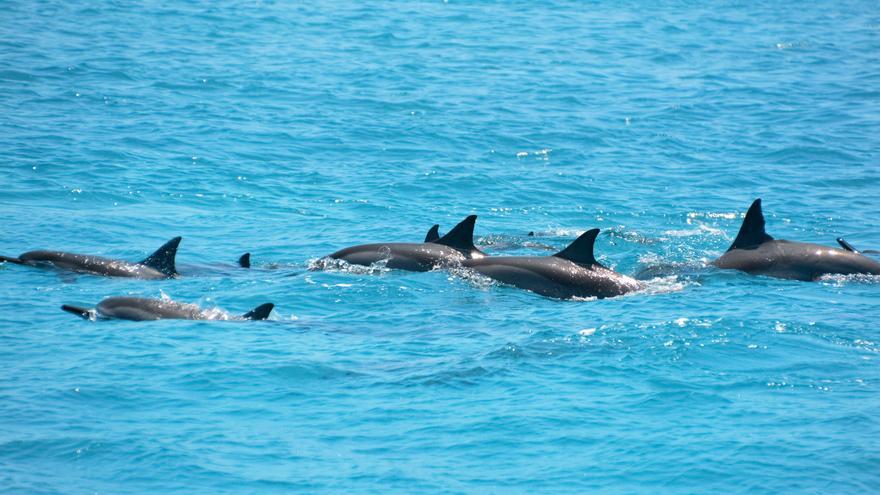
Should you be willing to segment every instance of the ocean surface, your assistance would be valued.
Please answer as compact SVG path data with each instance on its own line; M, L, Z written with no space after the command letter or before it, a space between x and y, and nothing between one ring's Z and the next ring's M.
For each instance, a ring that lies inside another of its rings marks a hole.
M57 249L138 260L178 234L180 279L163 281L110 279L0 264L0 494L216 493L878 493L880 485L880 282L865 277L831 278L809 284L704 268L730 245L752 199L763 198L768 232L775 237L833 245L840 235L861 249L880 249L880 12L875 1L805 2L346 1L94 2L48 0L0 2L0 253L13 256L34 249ZM315 270L321 257L343 247L367 242L420 241L434 222L445 232L468 214L478 214L476 240L489 254L551 254L591 227L602 228L596 248L600 261L626 274L656 273L642 292L607 300L558 301L494 283L460 270L410 273L374 268ZM59 310L62 303L90 306L111 295L166 297L237 315L269 300L277 305L270 322L84 321ZM234 263L243 252L252 252L254 268L242 270Z

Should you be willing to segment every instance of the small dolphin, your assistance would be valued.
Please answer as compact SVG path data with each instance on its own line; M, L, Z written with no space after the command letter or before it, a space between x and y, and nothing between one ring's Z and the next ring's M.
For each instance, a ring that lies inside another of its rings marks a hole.
M600 229L593 229L584 233L562 251L550 256L524 256L488 257L466 260L462 264L496 280L549 297L564 299L576 297L589 297L604 298L622 295L642 288L642 284L636 280L609 269L598 263L594 256L594 244Z
M880 274L880 263L860 254L844 241L839 239L846 249L842 249L813 244L774 239L766 233L760 198L754 201L748 211L736 238L726 253L711 263L716 266L725 269L735 269L752 274L806 281L812 281L826 274Z
M93 316L109 319L121 319L137 321L168 319L204 320L219 319L216 315L202 309L195 305L166 300L131 297L110 297L103 300L93 309L67 305L62 306L63 310L90 320ZM267 318L275 306L271 303L266 303L239 317L232 319L245 320L263 320Z
M435 226L430 229L424 243L381 243L361 245L346 248L329 255L330 258L343 260L349 263L368 266L379 261L387 260L387 268L415 271L428 271L439 265L458 263L465 260L486 256L473 244L473 231L477 215L471 215L458 224L444 236L440 237Z
M55 251L40 250L27 252L16 258L0 256L0 262L9 262L23 265L39 267L50 267L77 272L104 276L137 278L144 279L158 279L173 278L178 276L175 265L175 258L181 237L175 237L166 243L151 255L142 261L137 263L121 260L105 258L97 256Z

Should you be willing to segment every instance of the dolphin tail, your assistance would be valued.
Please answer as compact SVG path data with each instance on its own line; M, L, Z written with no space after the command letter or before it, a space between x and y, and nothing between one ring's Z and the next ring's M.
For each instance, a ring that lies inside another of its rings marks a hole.
M428 231L424 242L435 242L440 239L439 230L439 225L435 224Z
M469 253L473 251L479 251L473 243L473 232L477 215L470 215L463 220L443 236L433 242L437 244L445 245L465 253Z
M12 257L0 256L0 262L8 262L18 264L24 264L24 262L18 258Z
M175 260L177 250L182 238L178 236L168 241L150 256L142 261L141 264L148 266L164 274L169 277L173 277L177 275Z
M85 308L69 305L62 305L61 309L81 317L85 319L90 319L94 313L94 309Z
M597 227L586 232L580 236L568 246L554 255L553 256L571 261L578 264L592 266L596 265L601 266L594 257L594 244L600 230Z
M752 203L752 204L747 212L737 236L728 251L735 249L751 249L765 242L773 240L774 239L765 232L765 221L762 210L760 197Z
M252 320L264 320L268 318L270 314L274 307L274 304L270 303L266 303L259 306L241 316L243 319Z
M249 253L245 253L239 258L238 262L240 267L245 268L250 268L251 266L250 257L250 253L248 252Z

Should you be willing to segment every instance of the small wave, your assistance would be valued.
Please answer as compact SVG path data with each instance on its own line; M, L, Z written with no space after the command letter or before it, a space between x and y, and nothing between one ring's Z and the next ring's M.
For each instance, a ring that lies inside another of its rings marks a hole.
M460 279L479 289L486 289L497 284L493 279L469 268L461 267L453 267L449 269L449 275L448 279L451 281L456 279Z
M556 247L515 236L501 235L487 235L489 236L480 237L477 242L480 248L490 248L494 251L508 251L520 249L539 249L549 251L554 251L560 248Z
M542 231L534 231L530 232L530 236L535 237L577 237L581 235L586 232L586 230L580 229L569 229L560 227L558 228L552 228L548 230Z
M621 225L606 229L605 231L611 238L618 238L628 242L630 242L647 245L651 245L660 242L659 239L648 237L636 231L627 229L625 226Z
M232 317L229 313L218 308L209 308L201 311L201 315L208 320L213 320L226 321L237 318Z
M598 297L594 296L586 297L574 296L568 299L569 301L582 302L590 302L597 301Z
M710 226L701 223L694 229L668 230L663 232L664 234L672 237L689 237L707 234L712 235L725 235L724 230Z
M699 286L699 282L693 280L681 279L675 274L670 276L665 276L657 277L643 281L643 288L637 291L627 294L627 296L632 295L656 295L683 291L686 287Z
M731 220L739 217L744 218L744 213L730 212L689 212L687 215L689 225L693 219L699 218L722 219L727 219Z
M819 277L818 281L836 287L840 287L850 283L872 284L876 284L880 283L880 275L860 274L850 274L846 275L840 274L827 274Z
M542 161L549 161L549 156L553 149L547 148L542 149L534 151L525 151L517 152L516 157L520 159L526 158L530 156Z
M318 271L339 272L363 275L379 275L392 271L387 266L388 259L378 261L368 266L349 263L348 261L327 257L310 259L307 264L309 271Z
M462 365L456 368L440 371L433 371L429 373L411 376L402 381L406 385L413 385L436 386L457 388L467 386L473 386L479 384L480 381L501 373L500 370L487 368L480 365Z

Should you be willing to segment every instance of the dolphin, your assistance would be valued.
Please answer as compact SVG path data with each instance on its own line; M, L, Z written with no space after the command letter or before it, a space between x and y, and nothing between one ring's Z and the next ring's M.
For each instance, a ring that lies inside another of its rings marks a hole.
M386 259L388 268L422 272L431 270L438 265L452 264L486 255L473 244L473 231L477 215L470 215L458 224L444 236L440 237L435 226L430 229L424 243L380 243L360 245L346 248L329 255L330 258L343 260L349 263L367 266Z
M634 279L611 270L598 263L594 256L594 244L600 229L593 229L584 233L563 250L549 256L520 256L488 257L466 260L462 265L503 283L511 285L553 298L568 299L575 297L589 297L604 298L622 295L643 288L642 284Z
M42 250L26 252L17 258L0 256L0 262L9 262L23 265L39 267L50 267L77 272L103 276L136 278L143 279L159 279L174 278L178 276L175 264L175 256L182 237L175 237L167 242L151 255L142 261L135 263L123 260L112 259L96 256L57 251L48 251Z
M202 320L223 319L208 311L204 311L196 305L165 300L134 297L110 297L101 301L96 307L91 309L68 305L63 305L61 309L87 319L98 317L106 319L121 319L137 321L168 319ZM266 320L274 307L273 303L265 303L241 316L231 319L244 320Z
M880 263L859 253L848 243L842 239L837 240L846 249L841 249L822 245L775 239L766 233L760 198L754 201L748 211L736 238L726 253L710 263L718 268L739 270L752 274L806 281L813 281L826 274L863 274L880 275Z

